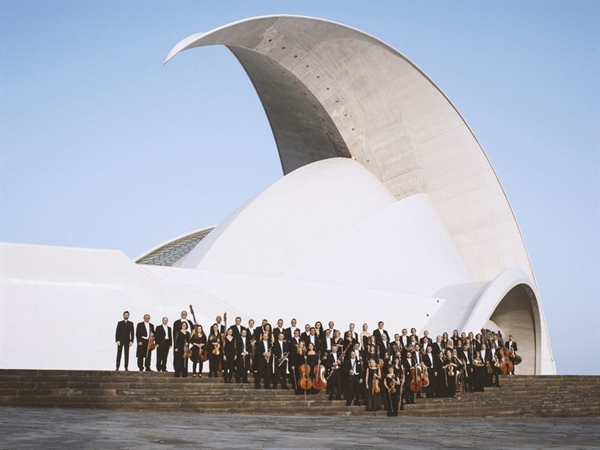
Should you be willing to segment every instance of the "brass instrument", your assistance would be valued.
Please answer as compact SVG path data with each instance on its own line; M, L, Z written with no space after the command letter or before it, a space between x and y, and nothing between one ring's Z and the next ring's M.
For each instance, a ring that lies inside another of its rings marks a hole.
M271 352L269 351L265 351L264 353L263 351L263 356L265 361L268 362L269 362L269 360L271 356Z
M287 352L282 355L282 356L278 358L277 365L280 366L286 361L288 360L288 358L289 352Z

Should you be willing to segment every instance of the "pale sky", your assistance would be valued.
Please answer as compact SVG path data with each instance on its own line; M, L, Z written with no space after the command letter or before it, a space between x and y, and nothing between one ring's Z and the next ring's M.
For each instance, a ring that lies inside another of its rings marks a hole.
M243 70L226 47L214 47L191 50L162 65L167 52L182 38L245 18L273 14L307 15L339 22L376 36L405 55L435 82L460 111L485 150L510 200L532 261L548 325L558 374L600 374L599 291L599 9L598 1L512 2L289 1L183 1L1 1L0 155L1 159L1 241L74 247L118 249L133 258L174 237L220 222L240 205L282 176L273 137L260 102Z

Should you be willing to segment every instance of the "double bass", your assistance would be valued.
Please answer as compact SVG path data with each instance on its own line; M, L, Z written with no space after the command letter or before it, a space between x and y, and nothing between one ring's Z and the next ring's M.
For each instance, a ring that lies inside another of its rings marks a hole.
M496 351L499 355L499 365L501 373L505 374L514 372L514 365L509 356L506 347L502 347Z

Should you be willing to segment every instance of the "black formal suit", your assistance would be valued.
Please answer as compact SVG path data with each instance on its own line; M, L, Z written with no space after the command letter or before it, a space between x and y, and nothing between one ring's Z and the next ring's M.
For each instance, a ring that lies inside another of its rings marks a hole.
M235 339L241 335L241 331L246 329L244 326L240 325L238 329L238 326L234 324L235 325L231 325L228 329L232 330L232 332Z
M290 347L288 343L285 339L281 340L277 339L272 346L272 350L274 358L274 362L275 366L274 371L273 386L275 389L278 383L282 387L280 388L287 389L287 376L290 352ZM279 363L287 352L287 360L280 364Z
M293 337L289 340L290 348L291 352L295 353L296 351L296 349L300 342L303 342L299 335L298 337Z
M236 340L235 348L237 356L236 363L236 370L235 377L236 383L242 382L244 383L248 383L248 372L250 365L250 354L252 350L251 338L247 336L244 339L241 335L234 339Z
M278 335L283 333L284 335L284 340L285 338L285 328L283 327L275 327L272 332L275 341L276 343L278 339Z
M409 345L410 341L410 337L407 335L401 335L400 338L400 342L402 343L404 350Z
M342 370L347 380L346 391L346 405L350 406L353 400L355 405L360 405L361 401L360 396L360 382L363 372L363 367L357 356L353 361L348 354L342 366Z
M405 371L405 384L404 388L405 402L406 404L410 404L415 403L415 393L410 389L410 385L412 380L411 368L415 367L415 361L412 359L405 358L401 361Z
M176 320L173 324L172 332L175 337L179 336L179 331L181 330L181 326L183 319L182 320L181 318ZM184 320L188 323L187 333L188 331L190 334L193 328L193 324L191 320L187 319Z
M341 373L342 369L340 367L342 363L336 352L330 352L325 363L328 375L328 380L327 391L330 400L337 399L338 401L341 397Z
M442 342L434 342L432 345L432 350L433 354L437 357L437 355L438 355L444 351L444 346Z
M147 371L151 371L150 365L152 352L148 350L148 342L149 336L144 322L139 322L136 327L136 333L137 349L136 353L138 365L139 370L141 371L145 368ZM149 323L149 330L150 334L154 334L154 325L151 323Z
M285 329L284 334L285 338L287 341L291 341L294 336L294 333L297 328L299 331L299 328L295 327L289 327Z
M130 345L134 340L134 328L133 323L128 320L123 320L117 323L115 339L117 344L116 369L119 370L122 352L124 351L124 366L126 370L128 370L129 356L129 351Z
M387 337L388 342L390 342L390 337L388 333L385 329L383 330L382 330L378 328L374 330L373 335L375 336L376 340L377 343L381 342L382 338L381 337L384 333Z
M306 346L308 350L309 343L313 343L315 347L316 352L319 348L320 342L319 338L315 333L314 335L303 333L302 337L306 345Z
M331 348L333 345L333 339L330 335L330 337L324 336L320 341L320 345L318 350L321 352L331 352Z
M172 328L168 326L166 333L163 324L157 326L155 330L155 339L157 347L157 360L156 367L157 371L166 371L166 364L169 351L170 347L173 345L173 341Z
M423 357L423 363L426 365L428 374L429 381L429 385L426 389L426 394L429 399L435 396L436 384L436 373L438 369L439 362L439 358L432 353L434 352L427 352Z
M270 340L261 340L257 342L255 347L254 364L256 370L255 377L255 388L260 388L261 379L263 380L265 388L269 389L272 377L273 377L273 360L272 345ZM271 356L265 356L265 352L269 352Z

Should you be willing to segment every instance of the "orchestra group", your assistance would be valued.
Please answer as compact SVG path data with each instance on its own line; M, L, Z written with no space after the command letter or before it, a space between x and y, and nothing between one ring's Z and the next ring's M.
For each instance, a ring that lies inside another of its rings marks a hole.
M293 389L298 394L310 395L325 390L331 400L345 400L346 404L365 405L367 410L374 411L385 408L390 416L396 416L404 404L415 403L415 398L454 397L463 392L483 392L486 386L499 386L500 374L514 374L514 366L521 362L516 343L510 335L505 342L500 334L483 329L477 334L454 331L451 335L445 333L432 338L426 330L420 337L415 329L404 329L391 337L381 320L371 334L366 322L359 333L352 322L344 333L337 329L331 320L325 329L319 320L314 325L306 324L301 331L294 318L286 328L283 319L279 319L275 328L264 318L258 327L251 318L245 327L240 316L227 328L227 314L218 317L207 332L197 323L193 309L190 305L193 321L189 319L187 311L182 311L179 319L170 327L166 316L156 328L147 313L135 329L126 310L116 329L117 371L124 353L124 368L128 369L129 346L133 346L135 337L137 364L140 371L151 371L152 352L156 352L156 370L166 372L169 352L173 348L173 366L176 377L202 377L208 362L208 377L223 377L225 383L248 383L248 373L253 374L255 388L278 389Z

